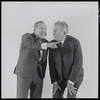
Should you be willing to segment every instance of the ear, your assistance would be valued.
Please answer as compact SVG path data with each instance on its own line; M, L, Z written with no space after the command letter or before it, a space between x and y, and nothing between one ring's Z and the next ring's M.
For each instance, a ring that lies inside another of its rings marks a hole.
M64 35L66 35L66 32L64 32Z

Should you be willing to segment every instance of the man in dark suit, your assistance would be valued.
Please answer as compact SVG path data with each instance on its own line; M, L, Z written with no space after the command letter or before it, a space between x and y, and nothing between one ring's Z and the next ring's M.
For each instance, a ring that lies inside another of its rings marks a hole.
M79 87L81 84L83 80L83 77L84 73L82 65L83 61L83 59L81 47L79 40L78 40L75 38L71 36L67 35L68 31L68 27L67 23L62 21L59 21L55 23L53 31L54 31L53 34L55 39L50 42L58 42L56 41L60 42L57 44L57 48L53 49L50 48L49 51L49 66L50 72L51 82L53 85L53 98L63 98L63 95L66 88L67 86L67 98L76 98L77 90L78 92Z
M17 98L27 98L28 96L28 91L30 88L30 98L41 98L42 93L43 81L44 76L45 78L45 73L47 61L47 47L53 47L51 48L55 47L55 44L48 43L48 42L45 38L47 33L46 32L46 28L47 28L44 22L43 21L39 21L34 24L34 33L30 34L31 33L26 33L22 36L22 40L20 48L20 52L18 62L14 70L14 73L17 74Z

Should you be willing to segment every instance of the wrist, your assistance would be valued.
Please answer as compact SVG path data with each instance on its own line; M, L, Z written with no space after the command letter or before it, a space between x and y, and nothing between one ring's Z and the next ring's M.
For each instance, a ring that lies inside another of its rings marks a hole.
M69 80L68 79L68 83L72 84L73 86L74 84L74 82L73 82Z
M54 82L53 85L57 84L57 82Z
M47 49L47 44L49 43L41 43L41 49Z

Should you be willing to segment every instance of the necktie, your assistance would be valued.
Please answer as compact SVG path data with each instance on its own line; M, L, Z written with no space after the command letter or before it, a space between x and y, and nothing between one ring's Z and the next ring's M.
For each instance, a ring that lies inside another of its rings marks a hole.
M62 58L61 61L61 67L62 75L62 79L66 79L66 73L65 66ZM60 56L62 54L63 46L62 42L61 44L60 42L59 44Z
M60 55L62 53L63 45L60 41L59 45Z

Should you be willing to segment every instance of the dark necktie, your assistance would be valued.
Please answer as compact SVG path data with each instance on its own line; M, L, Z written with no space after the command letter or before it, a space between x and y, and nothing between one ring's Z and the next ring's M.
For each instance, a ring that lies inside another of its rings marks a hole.
M64 70L65 70L64 67L63 59L61 59L61 65L62 75L62 79L65 79ZM60 57L61 56L63 47L63 44L60 42L58 45L60 53Z
M66 71L64 65L63 59L61 59L61 65L62 75L62 79L66 79ZM64 44L60 43L59 44L60 56L62 53L63 49L63 45Z
M60 41L59 45L60 55L62 53L63 45Z

